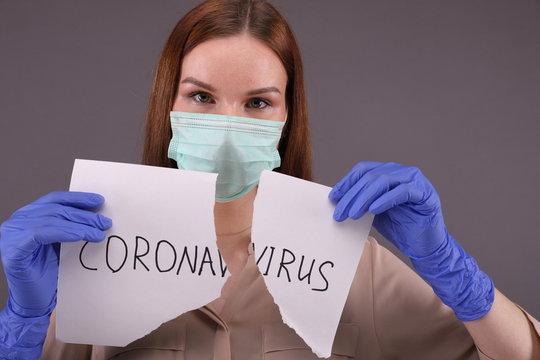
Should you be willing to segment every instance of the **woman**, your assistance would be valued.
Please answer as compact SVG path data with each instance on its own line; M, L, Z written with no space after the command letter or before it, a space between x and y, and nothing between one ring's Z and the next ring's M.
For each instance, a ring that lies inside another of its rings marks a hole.
M496 290L491 281L446 230L437 193L419 170L390 163L361 162L335 186L329 196L336 204L334 219L359 218L368 211L376 214L374 226L410 258L415 268L428 284L370 237L365 248L336 335L332 358L376 359L381 358L426 359L531 359L540 356L539 323ZM56 301L56 281L58 269L58 243L66 241L101 241L112 220L87 210L99 208L105 199L96 194L61 192L52 193L17 211L1 227L0 251L10 290L8 305L0 315L1 333L0 355L10 358L38 358L43 349L43 358L98 358L275 359L312 359L316 358L294 332L281 323L281 317L257 270L249 245L253 203L257 189L241 176L248 168L234 167L222 160L214 164L221 180L231 175L233 186L218 179L215 225L219 248L232 275L225 285L220 298L205 306L180 316L124 348L62 344L55 341L53 311ZM222 130L234 132L249 123L281 129L278 147L281 162L268 162L276 171L311 180L310 147L300 54L291 32L284 19L272 6L261 0L210 0L198 6L181 19L167 41L158 66L147 117L144 164L207 171L209 163L201 160L185 161L189 151L172 147L172 134L183 135L182 125L172 120L178 116L187 118L191 125L206 124L213 119L238 124ZM185 140L194 152L215 155L224 160L224 147L206 147L202 131ZM255 146L263 140L254 135Z

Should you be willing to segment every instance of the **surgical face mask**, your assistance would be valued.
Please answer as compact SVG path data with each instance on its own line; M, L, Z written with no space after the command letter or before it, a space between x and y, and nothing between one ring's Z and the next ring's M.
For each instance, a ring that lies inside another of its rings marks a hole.
M280 166L281 161L277 148L284 122L214 114L194 113L171 111L170 116L173 135L169 145L168 157L175 160L179 169L218 173L216 188L216 200L222 202L234 200L244 195L256 186L263 170L271 170Z

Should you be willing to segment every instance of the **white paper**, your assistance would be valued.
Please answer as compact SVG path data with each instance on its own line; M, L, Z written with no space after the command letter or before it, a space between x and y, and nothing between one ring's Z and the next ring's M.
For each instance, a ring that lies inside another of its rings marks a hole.
M113 219L113 227L107 231L107 237L102 243L88 243L80 255L85 242L65 243L61 245L57 308L57 339L66 342L119 346L123 346L147 334L165 322L208 303L218 297L228 274L217 250L213 214L216 174L187 171L175 169L76 159L73 171L70 190L101 193L106 199L100 213ZM196 267L191 268L187 258L179 265L185 250L194 266L196 247L197 251ZM135 259L135 243L139 257ZM147 243L149 247L148 254L144 255ZM106 256L109 241L109 257Z
M264 171L261 177L259 187L255 201L252 234L258 265L268 289L279 308L284 323L293 328L318 357L329 357L337 328L374 216L369 213L358 220L347 220L341 223L336 222L332 217L335 207L327 197L331 189L325 186L269 171ZM308 273L313 263L313 269L309 278L299 279Z

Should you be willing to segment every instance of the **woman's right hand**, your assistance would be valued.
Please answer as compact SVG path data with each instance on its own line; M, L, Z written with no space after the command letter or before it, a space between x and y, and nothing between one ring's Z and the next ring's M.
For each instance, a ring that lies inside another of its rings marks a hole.
M94 242L102 241L105 237L104 230L108 229L113 225L111 219L90 210L99 208L104 203L104 198L99 194L79 192L59 191L49 193L30 204L18 210L0 226L0 253L9 288L9 296L8 305L15 314L26 318L47 315L53 311L56 303L56 296L60 243L84 240Z

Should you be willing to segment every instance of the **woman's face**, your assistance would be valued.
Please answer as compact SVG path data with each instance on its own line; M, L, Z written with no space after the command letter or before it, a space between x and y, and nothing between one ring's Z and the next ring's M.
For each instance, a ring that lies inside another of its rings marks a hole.
M178 94L173 105L173 111L230 115L278 121L284 121L286 116L285 90L287 83L287 77L286 72L278 56L264 43L246 34L214 39L203 42L190 51L183 60Z

